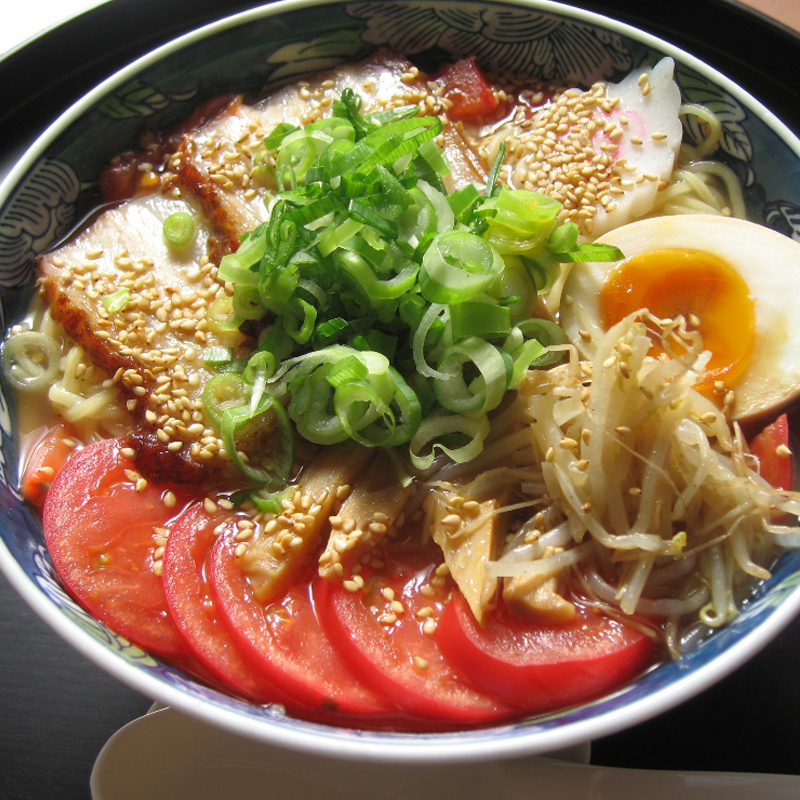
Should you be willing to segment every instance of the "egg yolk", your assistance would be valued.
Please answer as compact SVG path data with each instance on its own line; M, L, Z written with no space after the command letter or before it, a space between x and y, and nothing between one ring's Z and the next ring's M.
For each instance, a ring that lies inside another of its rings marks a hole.
M726 387L731 387L747 368L753 350L755 338L755 308L748 286L739 272L726 261L711 253L699 250L663 249L640 254L623 261L609 276L601 291L600 308L602 325L607 329L634 311L645 308L659 318L673 318L682 314L690 330L697 330L702 336L704 349L711 351L712 355L706 370L696 384L696 389L710 395L716 383L722 381Z

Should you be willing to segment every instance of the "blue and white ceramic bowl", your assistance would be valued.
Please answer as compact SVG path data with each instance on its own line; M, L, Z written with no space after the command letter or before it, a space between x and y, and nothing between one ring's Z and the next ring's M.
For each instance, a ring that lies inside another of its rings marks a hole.
M214 23L158 49L108 79L59 118L22 159L0 189L0 281L4 329L20 318L30 298L36 257L64 235L96 202L95 179L113 155L133 146L143 129L162 129L183 118L205 99L228 92L259 92L271 84L363 56L386 44L413 59L476 55L480 61L534 76L587 86L598 80L612 81L665 55L673 56L684 100L712 106L724 120L723 159L735 170L745 188L751 218L800 239L800 141L764 107L730 81L696 59L658 39L594 14L543 0L468 2L461 0L342 2L335 0L285 0ZM788 552L741 614L678 662L662 665L617 694L562 713L486 730L414 735L337 729L286 718L215 691L147 655L107 629L76 605L60 586L44 544L40 519L21 500L17 489L18 443L15 431L15 397L4 388L0 398L0 504L0 567L21 595L64 638L93 661L140 692L228 730L268 742L343 757L423 761L488 758L553 751L602 736L647 719L691 697L732 671L772 639L800 610L800 551Z

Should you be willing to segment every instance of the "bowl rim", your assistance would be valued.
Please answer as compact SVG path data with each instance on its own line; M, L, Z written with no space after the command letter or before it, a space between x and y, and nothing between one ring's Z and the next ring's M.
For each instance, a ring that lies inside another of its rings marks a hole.
M349 759L416 763L495 759L539 754L570 747L643 722L693 697L737 669L783 630L800 611L800 586L796 587L771 615L720 654L683 677L623 707L542 731L521 732L514 736L503 735L504 726L487 728L466 739L459 733L418 734L357 732L319 724L300 729L265 717L263 723L229 708L202 702L123 659L65 616L30 578L0 538L0 569L20 596L59 636L91 661L134 690L229 732L273 745ZM291 11L342 4L345 0L281 0L232 14L203 25L155 48L108 76L64 111L36 138L0 184L0 207L5 205L24 176L43 155L50 144L102 98L144 70L177 51L230 29ZM800 158L800 140L779 118L751 94L701 59L661 38L602 14L551 0L483 0L490 5L510 5L533 11L554 13L628 37L686 65L724 89L766 125Z

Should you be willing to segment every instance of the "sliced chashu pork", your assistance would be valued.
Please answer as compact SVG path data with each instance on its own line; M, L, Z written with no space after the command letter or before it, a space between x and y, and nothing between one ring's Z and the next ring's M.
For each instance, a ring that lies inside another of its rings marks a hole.
M152 477L166 475L182 481L202 481L212 464L218 466L221 443L206 421L202 401L203 388L214 373L204 365L203 356L209 347L226 347L243 354L249 347L246 338L238 331L214 332L205 317L209 303L226 292L205 252L210 229L201 222L196 242L182 251L167 245L162 234L164 220L175 211L189 211L200 221L198 211L183 200L152 194L129 201L103 214L77 238L40 260L43 291L50 301L53 316L86 351L96 365L113 375L143 431L138 440L143 470ZM124 309L111 314L102 301L122 289L130 293Z
M451 174L447 179L451 189L469 182L485 180L486 172L476 153L466 142L459 126L449 122L445 114L448 103L441 83L427 78L407 60L383 49L366 60L334 68L310 79L287 85L260 102L248 106L239 97L215 118L190 135L186 135L169 163L169 168L177 177L177 184L190 190L220 229L220 238L228 241L234 250L240 236L266 219L271 176L259 166L259 158L263 161L264 139L281 123L303 126L330 115L333 102L349 87L362 98L362 113L418 104L423 114L441 115L444 126L440 141L451 163Z
M441 113L446 105L439 84L427 81L407 61L384 51L365 61L336 68L314 79L286 86L259 103L247 105L239 98L223 104L221 110L181 136L156 190L127 201L103 213L75 239L40 260L44 292L53 304L53 315L88 352L96 364L115 376L142 429L135 438L138 466L148 475L195 482L233 472L217 434L208 426L202 410L202 389L213 373L203 365L203 352L210 347L229 347L240 354L249 344L239 332L215 333L207 323L207 304L226 291L215 270L221 255L237 248L241 235L266 218L266 181L255 161L265 137L280 121L302 125L328 112L333 99L349 86L364 98L364 111L418 103L424 113ZM441 140L455 167L450 180L456 185L485 177L457 127L447 123ZM193 247L179 254L165 244L162 233L163 220L176 210L189 210L199 222L199 233ZM130 290L131 297L124 311L109 315L102 300L122 287Z

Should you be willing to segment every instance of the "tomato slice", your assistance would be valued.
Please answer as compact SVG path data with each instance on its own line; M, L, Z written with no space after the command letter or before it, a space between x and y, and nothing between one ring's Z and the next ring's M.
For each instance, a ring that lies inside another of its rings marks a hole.
M320 579L314 582L314 595L321 621L331 633L337 646L351 668L369 685L392 698L409 712L419 717L438 720L443 727L481 725L508 718L512 713L508 706L494 698L474 689L463 681L439 648L433 633L450 591L437 576L436 553L386 555L383 567L365 566L360 575L364 582L363 590L349 582L335 583Z
M788 448L789 444L789 419L787 414L783 414L764 428L749 441L749 446L752 453L757 456L760 462L760 472L763 478L776 488L791 490L793 478L793 466L791 456L779 454L778 448L782 446Z
M180 488L163 484L141 483L134 478L135 469L132 459L124 454L122 440L110 439L93 443L73 454L53 480L43 507L43 525L46 542L56 569L67 588L90 613L119 634L151 653L176 663L182 663L186 650L168 611L161 578L153 571L154 555L157 545L153 538L155 528L166 528L188 499ZM167 490L173 491L177 501L175 507L168 507L163 500Z
M55 476L61 469L72 454L78 443L74 428L67 423L60 422L45 430L30 450L21 484L21 491L26 500L40 509L43 505L48 490Z
M220 620L218 610L205 576L205 566L208 553L215 539L218 526L227 524L235 528L235 521L229 512L208 513L202 501L197 501L188 507L171 526L163 558L163 581L168 609L187 647L208 672L225 687L258 702L284 702L278 690L243 657Z
M541 714L569 707L600 696L620 687L644 670L653 660L653 640L640 631L592 610L580 609L575 620L565 625L539 624L520 620L501 608L489 615L482 626L477 623L462 595L456 592L442 615L437 631L437 639L443 652L477 687L502 697L504 701L530 714Z
M257 670L288 697L286 706L296 715L344 724L357 723L367 725L372 721L388 722L399 716L394 705L385 698L360 684L338 655L317 619L307 580L294 584L282 599L263 605L258 602L245 576L235 561L236 539L227 531L218 536L211 549L207 566L209 583L222 620L236 645Z
M457 121L473 121L492 118L498 111L499 101L486 78L476 63L474 56L466 59L462 59L446 66L439 75L445 86L445 97L452 103L447 113L451 119Z

